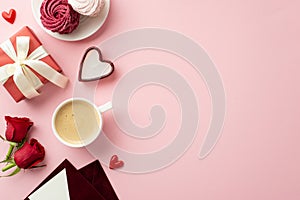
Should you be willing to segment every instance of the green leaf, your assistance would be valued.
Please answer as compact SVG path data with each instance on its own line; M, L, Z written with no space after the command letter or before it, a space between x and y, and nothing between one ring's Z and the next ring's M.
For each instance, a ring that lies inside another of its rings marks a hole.
M17 146L16 145L17 149L20 149L24 144L27 140L27 137L25 137L20 144L19 142Z

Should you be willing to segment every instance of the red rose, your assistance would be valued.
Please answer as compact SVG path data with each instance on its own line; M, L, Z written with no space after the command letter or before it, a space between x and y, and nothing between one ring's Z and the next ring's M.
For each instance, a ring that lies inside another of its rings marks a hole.
M26 117L21 118L15 117L5 116L5 119L7 123L7 127L5 135L7 140L13 142L20 143L26 137L27 133L33 124L33 122L31 122L29 118L24 118Z
M43 160L45 156L45 151L43 146L35 139L31 139L29 143L25 142L23 146L14 153L14 160L17 166L20 168L26 169L31 167L35 166Z

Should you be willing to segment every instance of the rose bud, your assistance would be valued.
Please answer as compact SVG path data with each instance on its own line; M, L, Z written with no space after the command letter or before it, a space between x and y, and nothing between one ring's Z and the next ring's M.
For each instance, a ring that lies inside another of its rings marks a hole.
M7 140L13 142L20 143L26 137L27 133L33 124L34 123L30 121L30 119L25 117L21 118L15 117L5 116L5 119L7 123L7 126L5 135Z
M16 165L20 168L27 169L35 166L43 160L45 156L45 151L43 146L35 139L31 139L29 143L27 142L25 142L23 146L14 153L14 160Z

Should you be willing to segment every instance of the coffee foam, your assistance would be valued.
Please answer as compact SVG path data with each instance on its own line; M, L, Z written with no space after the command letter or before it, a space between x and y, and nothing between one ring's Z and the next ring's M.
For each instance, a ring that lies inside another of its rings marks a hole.
M88 142L94 135L98 134L100 123L100 119L99 115L97 111L93 106L86 102L78 100L73 100L63 105L59 110L56 115L54 123L56 131L61 138L68 143L75 144L80 144Z

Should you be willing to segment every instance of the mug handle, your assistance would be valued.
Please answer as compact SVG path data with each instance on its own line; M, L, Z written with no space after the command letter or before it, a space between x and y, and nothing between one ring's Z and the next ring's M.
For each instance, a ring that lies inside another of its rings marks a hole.
M111 109L112 109L112 102L110 101L98 107L98 111L102 113L103 113Z

